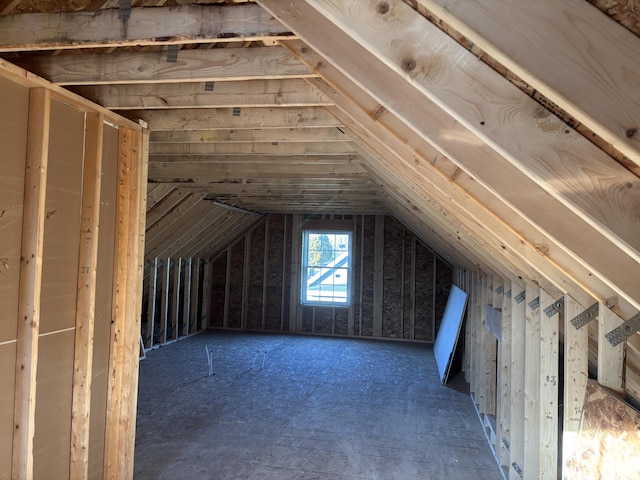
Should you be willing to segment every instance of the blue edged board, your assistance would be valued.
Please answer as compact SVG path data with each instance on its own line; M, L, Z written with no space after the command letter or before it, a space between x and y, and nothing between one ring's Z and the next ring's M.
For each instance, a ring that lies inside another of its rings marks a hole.
M454 285L451 289L437 336L434 345L434 354L440 377L442 384L446 384L457 344L467 300L467 293Z

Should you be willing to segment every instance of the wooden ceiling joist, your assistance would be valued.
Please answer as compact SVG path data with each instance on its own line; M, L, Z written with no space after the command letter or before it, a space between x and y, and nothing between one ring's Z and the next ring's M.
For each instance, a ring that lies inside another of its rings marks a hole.
M494 258L508 256L509 263L502 263L502 269L509 268L509 275L528 277L550 292L573 290L587 303L594 301L564 272L559 272L556 266L542 258L539 249L544 245L555 258L558 254L554 249L551 239L543 235L515 211L432 147L387 110L381 110L378 103L333 67L325 63L317 72L325 79L308 80L333 100L342 113L335 113L352 137L382 163L387 162L387 179L404 171L402 181L396 181L390 194L407 190L404 197L414 215L430 215L430 210L439 212L448 220L444 224L438 216L427 216L431 225L441 225L441 236L448 239L440 250L463 248L470 251L492 248ZM287 42L294 53L311 65L318 65L317 54L300 42ZM485 271L492 262L483 254L471 253L473 264L483 264ZM411 195L413 190L420 192L420 197L408 201L405 195ZM575 267L571 273L589 277L589 270L576 272ZM465 245L458 244L466 235L469 240ZM326 84L325 80L339 87L340 91ZM478 261L479 256L485 258L484 263ZM516 227L510 229L508 221ZM490 204L495 214L486 206Z
M351 140L346 140L342 142L267 142L245 143L199 143L195 144L179 143L150 143L150 161L163 161L163 157L168 161L179 161L187 159L192 155L205 156L242 156L243 162L248 154L257 156L268 155L277 155L281 156L292 155L309 155L315 157L320 156L347 155L355 153Z
M130 118L139 118L145 121L152 132L161 131L208 130L218 129L229 130L245 129L296 128L340 127L340 122L331 115L327 109L320 107L281 107L277 108L246 108L234 109L230 108L208 109L139 110L122 112Z
M638 179L577 134L549 114L506 80L480 62L403 2L387 2L383 14L378 15L375 2L351 2L349 10L332 2L301 2L294 16L280 0L262 0L262 4L307 40L331 63L338 65L379 100L381 104L454 161L457 165L492 191L500 200L516 208L519 214L531 220L540 232L552 232L558 246L581 261L600 281L597 297L610 300L612 289L620 305L627 303L627 312L636 310L640 304L640 289L623 265L638 265L638 252L633 245L640 236L633 233L640 225L640 221L621 205L636 204ZM409 88L392 88L399 80ZM562 269L571 271L573 260ZM599 254L602 250L610 254L605 258ZM582 238L589 238L589 243L583 243ZM574 156L582 150L584 156Z
M640 166L640 96L637 91L640 75L640 46L635 35L604 15L584 0L520 2L506 2L499 0L448 1L440 0L418 0L419 4L459 32L529 84L534 85L543 95L573 116Z
M254 4L224 6L214 5L186 5L177 7L151 8L131 8L129 18L122 18L118 9L94 11L35 13L0 18L0 52L110 47L199 43L205 44L217 42L275 40L293 37L288 31L263 9ZM19 2L6 0L0 6L0 13L8 11Z
M136 53L121 53L47 56L42 55L16 59L17 63L52 82L63 86L78 85L171 83L250 80L259 78L267 79L306 78L312 75L308 69L283 49L278 47L254 47L250 48L199 49L178 50L175 60L169 56L171 52L163 51Z
M185 143L189 144L222 142L227 143L248 143L273 142L285 143L319 141L326 142L341 142L351 139L342 129L335 127L296 128L292 127L274 128L200 130L152 131L150 137L151 143Z
M262 107L295 106L330 106L330 101L302 79L287 79L285 80L259 80L185 83L177 84L147 84L81 86L72 88L73 91L107 108L115 110L142 109L200 108Z

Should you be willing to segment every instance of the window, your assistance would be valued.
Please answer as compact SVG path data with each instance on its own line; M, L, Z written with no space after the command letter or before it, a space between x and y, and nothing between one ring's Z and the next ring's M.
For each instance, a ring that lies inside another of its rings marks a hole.
M351 271L350 259L351 253L351 231L335 231L303 230L301 299L303 304L324 305L335 305L348 306L350 301Z

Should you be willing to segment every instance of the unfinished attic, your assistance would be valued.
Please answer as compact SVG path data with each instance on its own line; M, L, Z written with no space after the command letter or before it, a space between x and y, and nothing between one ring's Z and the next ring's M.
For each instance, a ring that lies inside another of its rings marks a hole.
M307 0L207 1L167 0L0 0L0 143L2 147L0 185L0 479L133 479L139 370L203 337L217 340L222 350L232 335L286 334L311 341L336 336L364 352L368 343L429 349L439 335L450 291L463 291L464 315L456 349L472 415L462 418L476 426L498 479L638 479L640 464L640 43L640 3L636 0L541 0L534 2L487 0ZM381 472L343 477L316 469L314 478L383 478ZM443 478L391 471L385 478ZM229 478L260 478L255 469ZM466 478L452 466L447 478ZM297 446L283 450L295 461ZM200 369L208 361L198 346ZM155 478L136 469L136 478Z

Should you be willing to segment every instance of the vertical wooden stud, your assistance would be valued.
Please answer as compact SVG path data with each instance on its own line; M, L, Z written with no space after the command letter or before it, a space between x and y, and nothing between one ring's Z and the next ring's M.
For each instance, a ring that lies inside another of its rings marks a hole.
M485 361L485 411L486 415L490 416L495 418L496 413L497 359L497 341L493 334L489 331L487 324L487 309L493 306L495 286L493 276L487 276L487 282L485 302L482 306L484 314L484 321L485 347L486 354Z
M51 99L49 90L42 88L32 88L29 93L29 110L22 239L21 250L17 343L12 478L22 480L30 480L33 476L33 443L35 428L36 377L38 358L38 341L40 317L40 299L43 257L43 243L50 122Z
M264 223L264 252L262 290L262 299L261 320L260 324L262 329L265 329L267 303L268 268L268 255L270 243L269 234L269 219L268 217ZM299 280L295 278L293 272L292 272L291 276L292 288L294 283L298 284ZM290 318L292 319L290 323L290 331L293 331L292 328L291 322L296 323L292 320L296 317L291 317L292 313L290 308ZM292 244L292 250L295 248ZM292 291L289 295L293 295ZM293 298L289 301L293 302ZM295 218L293 220L295 223Z
M248 231L245 236L243 257L243 269L242 292L241 319L241 324L240 322L241 329L246 329L247 325L248 305L248 296L251 260L251 231Z
M553 305L555 301L546 291L540 289L540 309L543 313L541 314L540 335L540 382L538 389L540 396L539 424L540 432L540 461L539 465L540 479L557 479L558 462L558 391L559 361L559 312L549 316L544 311Z
M540 288L527 282L526 287L525 301L526 321L525 330L526 334L525 353L525 386L524 433L525 439L524 480L540 480L540 413L541 409L539 388L541 380L540 358L541 354L540 349L541 345L540 337L541 310L539 305L540 295Z
M226 251L226 261L225 284L224 304L223 317L223 327L228 329L229 325L230 294L231 278L231 247L228 247ZM204 291L203 296L204 298Z
M177 340L180 327L179 323L180 305L181 296L180 291L181 276L183 263L180 256L175 263L171 280L173 285L170 317L171 333L170 340Z
M202 298L201 329L205 329L210 325L211 299L212 266L212 261L209 259L204 262L204 272Z
M572 319L583 312L585 308L569 295L565 295L564 309L564 403L562 452L562 479L568 479L570 463L578 437L588 377L588 327L577 329L570 323Z
M477 404L477 400L475 398L477 393L476 384L476 371L478 367L476 355L477 355L476 337L477 337L479 319L477 306L478 288L478 272L474 271L471 272L470 285L470 308L467 309L467 317L469 321L469 336L468 340L469 358L469 377L470 391L475 404Z
M512 334L511 319L512 309L510 281L503 281L501 284L503 288L500 300L502 313L501 336L501 340L499 343L499 396L498 403L499 407L498 422L497 420L499 450L498 455L501 465L509 467L510 424L511 420L510 416L511 410L511 350Z
M384 253L384 215L375 215L374 266L373 291L373 337L382 337L382 321L383 299L384 280L383 275Z
M190 331L191 319L191 299L192 295L193 263L193 259L191 256L185 266L183 308L183 328L182 335L187 336L194 332Z
M172 262L171 257L167 257L164 267L164 270L162 278L162 288L161 290L162 294L161 307L161 333L159 342L162 344L166 343L169 339L167 333L169 327L170 305L170 287L172 268Z
M301 253L301 242L302 238L301 225L301 214L292 214L292 240L291 263L291 282L289 312L289 331L302 332L302 311L299 307L300 301L300 297ZM268 238L267 231L264 238ZM265 263L267 261L265 255Z
M410 277L410 316L409 314L410 322L410 339L411 341L415 340L415 323L416 301L416 293L415 289L416 283L416 238L412 234L411 239L411 254Z
M484 416L487 412L487 403L486 399L487 391L487 341L486 312L488 282L487 275L480 272L478 284L478 299L477 306L478 324L476 336L476 378L475 382L476 388L476 395L475 397L478 408L484 422Z
M135 433L135 412L137 401L137 386L142 278L142 263L144 248L145 219L143 214L146 197L146 170L148 150L144 147L149 137L138 131L123 128L119 129L117 221L113 313L110 355L104 466L104 479L132 478L133 474L133 452Z
M526 320L526 304L524 287L517 282L511 280L511 365L510 388L511 401L510 410L510 460L509 480L519 480L521 477L519 472L524 468L525 436L525 370Z
M91 381L93 361L93 346L96 288L96 276L98 241L98 231L100 208L100 196L104 121L103 114L90 112L86 114L84 161L83 176L81 229L80 234L79 255L78 288L76 304L76 320L72 401L71 447L70 456L70 479L84 479L88 477L89 439L89 426L91 399Z
M597 380L599 384L619 394L624 394L624 341L613 347L605 337L607 333L616 328L622 323L622 320L604 304L600 303L599 307L598 322L598 365Z
M157 313L156 308L158 280L159 266L159 260L156 256L152 262L150 273L148 297L147 320L147 333L149 338L145 340L145 350L153 347L155 323Z
M192 275L191 284L192 286L191 293L190 329L194 333L199 331L198 312L199 305L200 273L200 258L195 258L193 260L191 276Z

